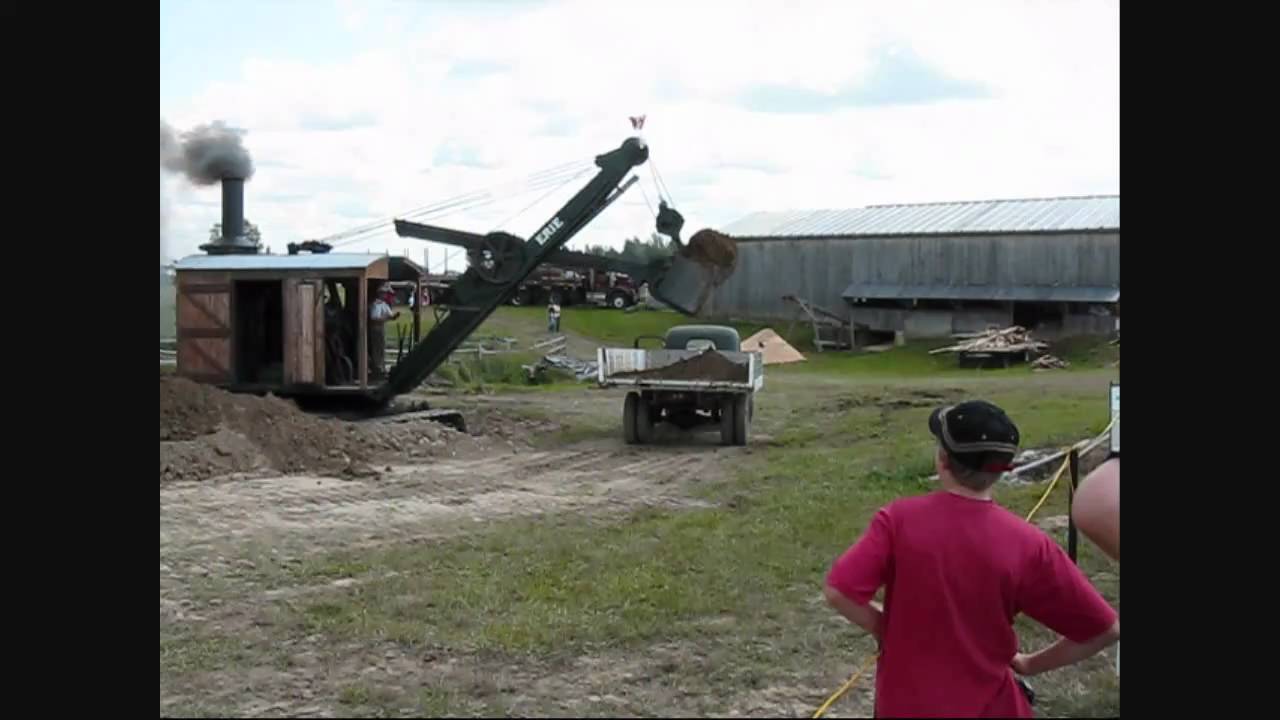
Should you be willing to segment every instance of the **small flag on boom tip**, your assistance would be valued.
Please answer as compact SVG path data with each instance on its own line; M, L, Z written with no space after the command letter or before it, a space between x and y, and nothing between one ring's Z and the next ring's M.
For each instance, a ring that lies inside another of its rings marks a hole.
M638 131L643 129L643 126L647 115L641 115L639 116L630 116L629 118L633 129Z

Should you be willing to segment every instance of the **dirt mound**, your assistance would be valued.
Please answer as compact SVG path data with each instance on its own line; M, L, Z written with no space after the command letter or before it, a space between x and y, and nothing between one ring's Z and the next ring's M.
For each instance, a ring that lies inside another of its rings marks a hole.
M681 255L698 263L728 272L735 268L737 255L736 243L727 235L708 228L700 230L693 235L685 247L681 249Z
M304 413L293 403L274 396L260 397L234 394L180 377L161 376L160 385L160 480L200 480L231 473L270 470L283 473L310 472L325 475L364 477L378 474L369 464L393 458L432 456L449 451L448 445L467 437L430 420L408 423L375 420L352 423Z
M736 363L718 351L709 350L700 354L663 367L637 371L617 373L617 377L629 377L647 379L684 380L709 380L743 382L748 381L748 369L746 365Z
M766 365L782 364L805 361L806 357L770 328L764 328L742 342L742 348L747 351L760 352Z

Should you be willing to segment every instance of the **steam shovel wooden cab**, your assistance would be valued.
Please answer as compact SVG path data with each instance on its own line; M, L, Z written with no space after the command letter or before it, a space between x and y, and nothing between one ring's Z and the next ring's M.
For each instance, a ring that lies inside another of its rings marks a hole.
M273 393L288 396L317 395L371 395L381 381L369 366L367 307L378 286L389 281L422 281L423 269L405 258L368 254L320 253L289 255L236 254L191 256L176 263L177 315L177 374L195 381L217 385L236 392ZM419 321L415 316L413 340L417 340Z

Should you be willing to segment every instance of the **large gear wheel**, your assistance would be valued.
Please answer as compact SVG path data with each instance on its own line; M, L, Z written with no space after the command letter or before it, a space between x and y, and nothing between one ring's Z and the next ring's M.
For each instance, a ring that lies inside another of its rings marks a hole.
M503 284L515 279L525 263L525 242L521 238L505 232L493 232L485 236L481 246L468 254L470 265L480 279L492 284Z

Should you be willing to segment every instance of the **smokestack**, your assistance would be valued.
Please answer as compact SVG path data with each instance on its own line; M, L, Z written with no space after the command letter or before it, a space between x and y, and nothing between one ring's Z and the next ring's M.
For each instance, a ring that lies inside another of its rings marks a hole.
M223 177L221 181L222 193L222 235L218 240L201 246L201 249L211 254L256 254L260 249L245 236L244 217L244 178Z
M222 222L223 238L235 242L244 236L244 180L237 178L222 178Z
M220 182L222 187L222 236L200 248L211 254L253 254L258 252L257 246L245 236L244 201L244 182L254 175L253 161L242 142L243 131L233 129L220 122L199 126L178 136L162 119L160 127L160 164L163 169L184 175L192 184L205 186Z

